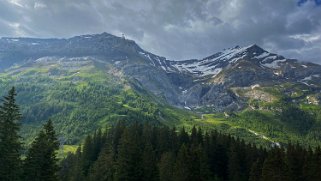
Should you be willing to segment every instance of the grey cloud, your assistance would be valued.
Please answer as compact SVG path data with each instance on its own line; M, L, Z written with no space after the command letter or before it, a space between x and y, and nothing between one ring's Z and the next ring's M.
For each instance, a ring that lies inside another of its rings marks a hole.
M321 7L316 5L314 1L307 1L299 6L297 0L282 1L278 0L231 0L227 1L217 0L195 0L191 1L185 0L103 0L52 0L48 1L34 0L1 0L0 5L0 36L22 36L45 37L67 37L82 34L108 32L119 36L124 32L128 38L134 39L144 49L171 59L183 59L204 57L226 48L238 45L244 46L250 44L256 43L267 49L291 58L298 58L310 61L321 62L320 48L321 42L320 32L321 28ZM308 36L312 37L313 41L309 41Z

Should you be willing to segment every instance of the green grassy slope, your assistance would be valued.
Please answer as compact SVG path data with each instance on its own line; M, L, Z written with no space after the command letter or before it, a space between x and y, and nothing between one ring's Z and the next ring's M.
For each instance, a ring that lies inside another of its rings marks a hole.
M18 94L17 101L21 108L23 116L21 134L28 145L33 140L43 122L50 118L54 121L56 129L61 141L64 145L62 153L75 150L75 145L79 144L85 136L92 133L99 128L107 128L112 124L118 121L147 121L154 124L162 124L190 129L195 125L207 130L214 129L224 133L233 135L252 143L265 146L269 146L274 143L286 144L288 142L298 142L307 146L313 146L320 145L321 135L321 110L320 106L306 103L306 96L314 96L297 85L280 85L268 88L262 87L255 88L256 92L251 89L238 89L232 90L248 99L249 109L236 113L201 114L171 107L154 99L151 95L134 90L120 72L113 68L112 64L100 63L89 59L80 61L76 60L64 61L57 60L36 62L21 66L15 66L0 74L0 94L4 96L11 86L15 86ZM313 125L303 133L290 123L282 121L280 115L284 91L289 90L289 86L293 92L288 94L298 101L299 108L314 117ZM253 94L259 94L272 101L268 102L259 99L253 98Z
M154 102L147 96L142 96L134 91L121 76L114 76L118 73L113 70L111 65L105 64L99 64L93 61L78 61L60 62L56 60L51 62L38 62L23 66L16 66L0 74L0 94L4 96L11 86L15 86L18 94L17 101L20 106L23 115L21 135L25 138L27 143L31 142L41 126L43 122L50 118L54 121L55 126L60 139L63 144L77 144L88 134L99 128L104 128L117 121L148 121L157 124L162 121L166 121L170 124L175 122L189 115L177 113L180 111L173 111L168 107Z
M321 107L318 102L317 98L319 94L310 89L306 85L286 83L284 84L266 87L244 88L233 88L232 90L240 97L247 100L247 108L244 110L236 113L220 114L204 114L201 119L196 120L203 123L207 123L205 127L214 127L222 132L238 136L250 142L256 143L260 145L268 145L277 143L285 145L290 142L295 143L297 142L307 147L310 146L315 147L321 145Z

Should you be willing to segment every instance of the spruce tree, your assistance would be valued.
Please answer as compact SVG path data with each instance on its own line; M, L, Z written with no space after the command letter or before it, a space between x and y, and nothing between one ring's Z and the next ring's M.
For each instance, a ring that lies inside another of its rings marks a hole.
M75 154L76 158L73 161L70 175L69 174L70 179L68 180L73 181L81 181L85 180L84 177L82 167L82 156L81 147L80 145L77 149L77 150Z
M15 99L16 95L15 89L13 86L6 96L3 99L3 103L0 107L0 166L0 180L7 180L14 181L20 179L21 171L21 161L20 156L21 144L19 140L19 134L18 136L19 128L19 122L21 118L21 114L19 112L19 108L17 104Z
M43 128L40 132L37 137L32 144L30 149L28 151L26 158L24 162L24 172L23 176L24 180L43 181L54 181L58 180L57 173L59 169L57 164L58 160L56 157L56 152L59 147L59 143L56 137L56 135L51 121L49 120L43 127Z
M182 145L177 155L177 156L174 168L173 177L175 181L183 181L187 180L192 176L191 173L191 165L193 164L191 160L190 154L188 150L188 146L187 146L184 144L182 144Z
M278 148L274 148L274 149L270 151L268 157L265 159L262 170L262 176L261 180L264 181L273 181L288 180L287 176L287 171L286 166L284 162L284 155L283 150Z
M199 146L198 154L199 160L199 167L200 179L205 181L206 180L211 180L212 176L209 165L208 160L208 156L201 146Z
M147 143L145 146L144 150L142 154L142 162L143 172L143 176L142 180L149 181L158 180L158 176L156 164L154 163L158 162L156 160L156 156L151 144L152 143Z
M184 127L180 130L179 135L179 139L178 137L180 144L188 144L189 142L189 136L187 132L186 132Z
M84 145L82 151L82 157L81 159L82 163L82 167L83 175L86 176L87 176L89 169L92 163L95 161L94 156L95 151L94 148L94 142L92 137L91 136L87 136L85 140Z
M317 147L314 152L310 149L306 154L305 162L304 163L303 168L303 172L304 180L320 180L321 176L321 171L320 173L321 167L321 151L320 147Z
M173 153L171 152L166 152L162 154L158 165L159 173L159 180L162 181L170 181L174 180L173 178L173 174L174 168L173 163L175 163L175 158Z
M228 176L229 180L233 181L244 180L244 179L242 176L242 169L241 164L240 151L238 145L234 144L231 144L230 147L229 154L228 159L229 157L228 164Z
M76 163L76 159L78 158L78 155L73 153L69 152L66 157L66 158L61 161L60 165L59 178L61 180L71 180L71 177L73 170L72 170Z
M142 152L139 132L140 130L135 125L125 129L125 130L122 135L118 149L117 167L116 166L115 180L126 181L132 180L133 181L138 180L136 181L141 180L143 171L142 166L142 161L141 154Z
M249 177L249 181L259 181L261 180L262 170L262 161L259 159L257 159L252 165L252 166L250 170Z
M91 170L90 171L88 180L93 181L103 181L114 180L115 165L114 154L110 148L105 148L107 149L102 150L97 160L93 165Z
M290 144L287 148L287 152L285 160L287 167L287 173L291 181L299 181L304 180L302 176L303 176L303 168L305 156L306 154L302 148L302 151L299 145L294 145Z

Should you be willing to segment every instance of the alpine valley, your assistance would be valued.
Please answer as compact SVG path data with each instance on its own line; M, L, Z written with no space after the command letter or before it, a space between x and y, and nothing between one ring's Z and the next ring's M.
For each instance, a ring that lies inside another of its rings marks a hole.
M321 144L321 65L291 59L269 52L254 44L246 47L236 47L227 49L204 58L178 61L155 55L140 48L134 41L104 33L100 34L78 36L67 39L0 38L0 94L4 96L11 86L15 86L17 93L17 100L23 116L21 134L29 144L33 140L40 127L46 120L51 119L54 124L61 143L65 145L65 150L72 150L74 146L66 146L79 144L85 136L100 128L108 128L116 122L122 121L131 122L139 121L159 125L182 127L189 129L195 125L205 130L214 129L224 133L236 136L248 142L266 146L275 145L279 146L292 142L298 142L303 145L313 147Z

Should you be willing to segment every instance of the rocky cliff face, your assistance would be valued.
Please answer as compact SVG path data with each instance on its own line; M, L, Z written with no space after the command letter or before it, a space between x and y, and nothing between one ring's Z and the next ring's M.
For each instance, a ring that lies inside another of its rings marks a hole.
M310 98L309 94L320 94L321 86L321 66L319 65L286 58L276 54L270 53L256 45L251 45L247 47L237 47L228 49L200 60L170 61L149 55L150 54L144 54L150 61L152 66L162 70L168 74L174 74L175 79L181 78L185 84L177 84L174 80L173 76L168 78L173 87L178 87L175 92L179 100L173 104L179 106L189 109L198 109L204 107L208 108L214 111L238 110L247 106L246 103L249 99L255 99L270 102L275 99L268 98L264 95L271 95L264 90L275 86L281 86L282 88L277 87L278 91L286 96L297 93L292 88L296 86L301 86L307 94L301 95L306 99ZM253 90L241 96L232 91L235 88L243 88ZM169 100L177 100L171 97L164 97ZM285 84L291 85L286 88Z
M309 93L309 99L320 94L321 86L321 66L316 64L300 62L296 60L287 59L282 56L268 52L256 45L252 45L247 47L236 47L228 49L199 60L173 61L153 54L143 50L133 41L105 33L96 35L87 35L79 36L68 39L42 39L20 38L4 38L0 39L0 70L4 71L14 65L24 66L29 65L36 61L47 59L61 61L79 58L79 62L90 58L103 66L109 74L111 69L114 70L134 84L134 87L139 87L151 93L172 105L183 108L190 109L199 109L206 108L212 111L238 110L246 106L246 101L251 98L264 100L261 95L266 95L264 88L287 84L303 86ZM258 90L239 95L234 91L241 88ZM285 88L281 90L286 93L290 94L292 86L289 89ZM253 92L261 94L252 96Z

